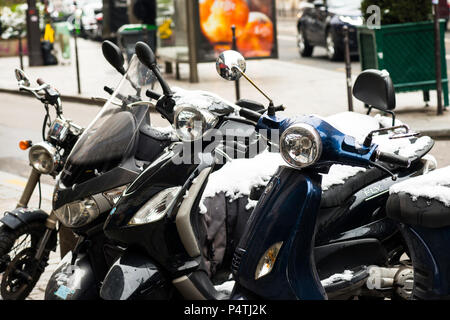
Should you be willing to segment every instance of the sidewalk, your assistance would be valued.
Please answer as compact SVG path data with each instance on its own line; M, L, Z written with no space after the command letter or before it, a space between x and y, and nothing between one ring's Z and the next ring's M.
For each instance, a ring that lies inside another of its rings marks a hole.
M275 104L284 104L287 115L293 115L313 113L325 116L347 110L346 82L345 71L335 71L272 59L248 60L246 73L258 85L273 98ZM59 66L28 67L28 61L25 57L25 71L33 81L40 77L57 88L65 99L73 99L85 102L90 102L92 97L108 97L102 90L104 85L115 86L121 77L107 62L102 55L101 43L87 40L79 39L79 54L81 86L81 95L77 91L75 65ZM408 124L416 130L435 137L441 136L450 137L450 112L446 111L443 116L436 116L436 92L431 92L430 107L425 108L421 92L398 94L396 111L398 119ZM215 93L231 101L235 101L235 90L234 83L225 81L216 74L215 63L202 63L198 65L199 83L188 83L189 67L185 64L180 64L180 71L182 80L175 80L174 75L164 75L171 87L181 87L185 89L204 90ZM18 56L10 58L0 58L0 89L18 92L13 70L19 65ZM241 97L266 103L265 98L243 78L240 82ZM366 113L362 103L354 99L355 112Z
M26 183L27 179L23 177L2 171L0 171L0 214L8 210L14 209ZM27 300L43 300L46 286L50 277L55 270L60 260L59 247L56 252L51 252L48 265L35 287L27 298ZM53 186L43 183L41 184L42 192L42 204L41 208L46 212L50 212L51 208L51 197L53 193ZM37 207L38 203L38 193L36 190L30 200L30 207ZM2 276L0 274L0 282Z

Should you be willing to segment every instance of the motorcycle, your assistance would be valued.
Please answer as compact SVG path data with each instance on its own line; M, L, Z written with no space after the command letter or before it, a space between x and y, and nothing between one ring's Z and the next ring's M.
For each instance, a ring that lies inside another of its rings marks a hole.
M41 209L41 196L40 179L41 175L49 175L54 178L61 172L64 163L83 130L84 129L63 116L63 110L59 92L41 79L37 79L38 87L31 87L29 79L22 70L16 69L15 74L21 91L25 91L32 94L43 103L46 112L42 128L42 142L34 143L28 140L19 142L22 150L29 150L29 163L32 170L15 210L7 212L0 220L3 224L0 228L0 270L3 274L0 287L1 296L6 300L24 299L29 294L47 265L50 252L56 250L57 237L55 232L56 222L53 215L49 215ZM39 202L38 209L28 208L29 201L37 185L39 190ZM51 122L49 106L53 106L57 117Z
M102 226L108 214L121 192L148 166L154 161L165 148L171 144L172 136L170 131L152 127L150 113L154 105L149 101L143 101L143 95L151 85L151 72L139 62L137 58L133 58L125 72L123 55L118 47L106 40L102 45L104 56L123 76L116 89L104 88L112 94L95 118L84 131L65 162L65 165L56 183L53 199L53 212L58 221L75 233L78 238L74 249L63 258L47 284L45 299L65 299L69 296L74 299L95 299L98 295L99 286L109 267L124 248L109 240L103 234Z
M171 119L182 142L205 138L212 129L220 129L214 134L217 144L200 147L194 155L182 147L171 149L153 165L143 172L124 192L105 223L104 230L108 237L126 245L127 249L109 271L103 283L100 293L103 299L156 299L160 298L213 299L226 297L223 293L217 292L213 285L215 279L209 278L202 255L203 239L202 219L198 214L197 207L209 176L215 169L217 156L222 155L225 136L219 133L236 123L245 123L249 125L248 131L250 135L254 134L255 123L259 121L261 114L245 108L230 105L220 107L197 100L174 109L169 87L155 70L155 75L166 90L163 98L158 101L156 109L167 118ZM334 236L327 244L317 246L318 260L324 275L333 271L328 267L360 266L369 261L386 263L388 256L394 259L403 249L395 240L397 232L383 217L384 211L379 209L381 200L386 198L385 188L393 183L391 177L402 180L424 172L429 166L420 159L432 148L432 144L423 147L412 163L410 171L394 167L396 174L375 162L371 162L384 175L376 175L373 170L366 175L362 175L346 188L343 197L338 199L335 192L330 199L344 201L333 207L335 214L349 220L353 216L365 214L357 220L356 227L351 224L345 232L341 232L342 225L334 224L329 234ZM220 75L228 79L236 79L237 73L231 65L245 71L245 59L235 60L236 54L222 53L216 65ZM366 269L361 269L358 274L358 286L335 285L334 296L339 297L358 294L362 283L367 277ZM141 61L151 69L155 69L156 63L152 51L145 44L137 43L136 52ZM379 101L369 91L366 82L361 89L360 98L366 102ZM373 184L377 185L380 193L363 197L363 189ZM263 124L276 114L270 98L268 111L262 118ZM359 250L364 253L359 259L349 259L350 248ZM179 163L179 158L192 157L199 161ZM335 259L345 253L348 261L338 264ZM367 137L369 147L375 131ZM352 197L356 190L362 191L358 197ZM255 213L252 214L246 228L252 223ZM270 182L263 193L263 199L266 191L271 188ZM402 137L411 136L407 129ZM366 250L378 250L375 255ZM362 76L359 84L364 81Z

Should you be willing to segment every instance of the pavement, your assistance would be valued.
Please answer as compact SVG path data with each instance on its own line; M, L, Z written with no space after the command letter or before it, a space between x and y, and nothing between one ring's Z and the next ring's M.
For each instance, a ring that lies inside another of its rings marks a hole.
M274 59L248 60L246 74L272 98L276 104L284 104L287 115L293 115L313 113L325 116L348 110L345 68L324 69L309 64L303 64ZM120 79L118 72L109 65L102 55L101 43L87 40L78 39L81 93L78 93L77 80L75 64L51 66L28 67L28 58L24 58L25 71L32 80L42 78L60 91L64 101L76 101L84 103L97 103L91 98L96 97L108 97L101 88L105 85L115 87ZM450 137L450 112L446 111L441 116L437 116L437 101L435 92L431 92L431 100L428 107L425 106L421 92L397 93L397 106L396 111L398 119L408 124L414 129L435 137ZM188 82L189 72L188 64L180 64L181 80L176 80L174 75L163 74L170 86L196 90L206 90L217 94L231 101L236 99L234 83L225 81L217 75L214 62L198 64L199 83L192 83ZM0 92L18 93L17 84L14 75L14 68L19 67L19 60L16 56L9 58L0 58ZM243 78L240 82L241 97L267 103L264 97ZM361 102L353 99L355 112L365 113L366 110ZM353 74L353 81L357 75Z

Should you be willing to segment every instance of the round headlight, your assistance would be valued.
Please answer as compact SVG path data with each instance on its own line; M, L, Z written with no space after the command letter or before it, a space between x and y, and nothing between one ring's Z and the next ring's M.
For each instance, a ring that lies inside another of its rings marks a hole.
M202 138L204 134L216 124L218 120L213 114L206 110L193 107L189 106L178 106L175 115L174 120L174 124L176 131L177 136L183 141L194 141Z
M55 168L56 164L58 160L58 154L56 148L50 144L46 142L41 142L36 144L35 144L30 148L29 155L29 161L33 168L43 174L50 174Z
M100 212L99 208L95 200L91 197L82 200L76 201L66 204L54 211L59 221L63 224L68 227L73 228L81 227L89 223L99 216Z
M295 168L303 168L312 165L320 158L322 150L322 142L319 134L315 128L307 124L301 123L293 125L284 131L280 139L280 151L283 158L288 164Z

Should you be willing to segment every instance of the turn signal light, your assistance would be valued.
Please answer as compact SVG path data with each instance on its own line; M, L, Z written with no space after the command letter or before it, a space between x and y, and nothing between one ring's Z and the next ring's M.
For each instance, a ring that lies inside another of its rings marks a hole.
M22 150L26 150L32 146L32 141L28 140L21 140L19 143L19 148Z

